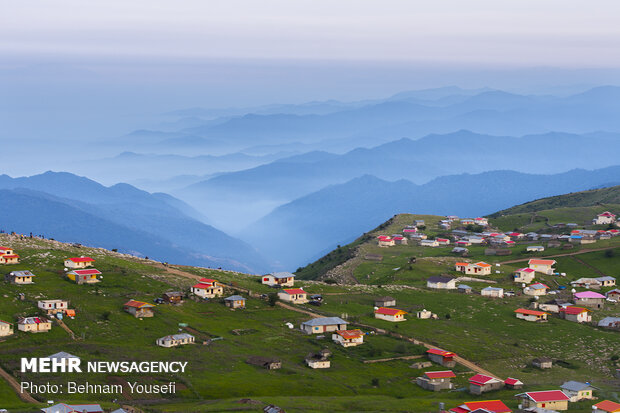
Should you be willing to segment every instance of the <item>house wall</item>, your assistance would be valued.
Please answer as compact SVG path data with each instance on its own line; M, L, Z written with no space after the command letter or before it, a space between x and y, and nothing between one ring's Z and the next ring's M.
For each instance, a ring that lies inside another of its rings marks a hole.
M451 383L450 379L435 379L431 380L424 377L417 377L416 382L419 386L427 390L434 391L449 390L453 388L453 384Z
M330 368L330 364L331 364L329 360L311 360L307 359L306 362L308 366L314 369L326 368Z
M400 314L395 316L376 313L375 314L375 318L393 322L396 322L405 321L404 315Z
M11 325L2 323L1 325L0 323L0 336L5 336L12 335L13 333L13 329Z

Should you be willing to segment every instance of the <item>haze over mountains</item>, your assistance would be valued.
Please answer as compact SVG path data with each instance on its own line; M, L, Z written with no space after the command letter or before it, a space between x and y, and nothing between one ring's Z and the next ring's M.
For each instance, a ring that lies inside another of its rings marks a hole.
M8 160L7 170L40 172L49 169L86 176L111 187L66 174L49 174L19 179L0 177L1 194L15 204L40 205L49 204L56 217L89 216L95 224L67 228L36 219L33 208L12 213L15 231L36 231L27 223L36 221L50 237L73 239L174 261L259 272L274 269L293 270L398 212L473 215L487 214L534 198L619 183L620 175L616 153L620 153L620 87L604 86L576 93L526 95L498 90L450 87L398 93L387 98L349 102L333 101L270 105L246 108L180 109L160 114L157 127L147 127L119 137L46 146L39 152Z

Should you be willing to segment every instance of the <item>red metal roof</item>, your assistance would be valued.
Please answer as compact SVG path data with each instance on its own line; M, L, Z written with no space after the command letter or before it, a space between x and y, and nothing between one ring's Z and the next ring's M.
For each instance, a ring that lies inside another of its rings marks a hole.
M427 353L433 354L440 355L444 357L452 357L456 356L456 353L451 352L434 348L432 349L427 350Z
M550 390L548 391L527 392L517 396L525 395L535 402L540 402L561 401L568 400L570 399L565 393L560 390Z
M568 307L560 309L560 311L564 312L567 314L576 315L580 314L584 312L590 312L590 310L585 308L573 306L568 306Z
M362 331L358 329L353 329L355 330L340 330L336 331L336 333L345 339L353 339L358 338L364 335Z
M85 269L83 270L74 270L70 272L77 274L78 275L98 275L102 273L96 269Z
M1 255L0 257L5 258L19 258L19 255L15 254L3 254L5 255Z
M427 377L432 379L439 378L451 378L456 377L455 373L453 371L447 370L449 371L429 371L424 373Z
M214 285L210 284L202 283L198 283L194 285L193 284L192 288L201 289L205 289L210 288Z
M504 382L506 384L510 385L523 384L520 380L513 378L508 377Z
M215 283L216 281L217 280L205 278L202 278L198 281L201 283Z
M73 257L67 259L69 260L76 263L83 262L94 262L95 260L89 257Z
M471 411L478 409L485 409L495 413L507 413L512 411L500 400L490 400L486 401L467 402L463 404Z
M283 291L290 295L297 294L307 294L307 292L300 288L297 288L293 289L284 289Z
M499 380L493 377L481 374L477 374L475 375L469 379L469 382L475 384L483 385L494 380Z
M0 250L12 250L12 248L8 247L0 246Z
M394 316L402 313L403 314L408 314L405 311L394 308L391 308L381 307L374 311L376 312L374 313L386 315L390 315Z

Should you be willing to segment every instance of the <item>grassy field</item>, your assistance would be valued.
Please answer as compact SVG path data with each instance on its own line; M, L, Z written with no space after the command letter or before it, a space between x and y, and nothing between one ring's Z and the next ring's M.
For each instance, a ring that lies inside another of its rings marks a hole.
M27 268L36 274L36 284L25 286L3 284L0 305L0 319L15 320L18 315L36 315L36 301L45 298L65 298L78 312L77 318L64 320L79 339L75 340L56 324L50 333L30 334L20 332L0 343L0 365L23 381L63 383L68 380L104 384L138 381L149 383L177 382L177 396L166 400L157 395L102 395L95 397L64 395L62 402L98 402L112 408L112 399L123 399L131 403L149 403L145 409L154 412L194 411L258 411L269 402L293 411L313 412L330 411L436 411L438 401L453 406L465 401L499 398L515 408L514 392L504 390L476 397L461 391L435 394L423 390L411 382L423 371L410 368L411 359L365 364L367 360L423 354L424 348L386 335L366 334L364 346L346 349L332 343L329 337L320 339L286 327L289 322L297 326L310 316L269 304L265 300L249 298L246 310L230 310L218 299L206 301L186 300L182 306L156 305L154 318L137 319L122 311L122 304L131 298L151 302L165 291L189 288L193 280L173 275L145 260L132 259L100 250L76 249L63 244L32 240L7 240L22 257L21 264L3 267L3 272ZM527 383L527 390L553 388L569 379L588 380L600 387L600 395L611 398L619 383L611 379L612 355L620 355L619 334L554 318L547 324L535 324L515 319L513 309L529 303L524 296L495 300L452 292L438 292L425 289L425 278L442 272L456 275L448 249L411 246L379 248L366 241L357 245L366 253L381 253L383 262L362 262L351 268L358 285L333 285L309 281L297 282L310 292L324 294L325 304L319 308L304 305L309 310L342 317L448 348L502 377L515 376ZM82 374L78 376L18 373L20 356L45 356L63 350L87 360L163 360L188 361L188 371L182 375ZM616 238L606 245L616 252L610 259L601 251L579 255L580 262L571 257L558 258L558 269L569 274L561 283L587 275L585 270L616 274L619 252ZM417 320L412 314L406 322L395 324L373 318L373 298L388 294L396 297L399 307L411 312L425 308L438 314L439 320ZM104 280L95 286L77 285L63 278L63 258L84 254L94 257ZM276 291L260 283L257 276L182 266L182 270L259 293L270 293ZM197 337L197 344L167 350L155 345L156 338L179 331L180 324L188 324ZM303 364L304 355L327 347L333 352L331 369L314 371ZM269 371L245 363L252 354L282 359L283 369ZM489 279L508 289L513 287L508 276L520 264L502 264ZM24 405L3 382L0 386L1 408L24 409ZM531 359L544 354L562 362L545 373L528 367ZM472 248L472 260L485 259L490 262L529 257L518 250L510 257L484 257L482 247ZM391 233L414 217L409 215L400 215L376 232ZM472 372L458 366L456 385L464 389ZM617 314L617 307L610 307L594 315ZM432 227L439 217L425 216L431 234ZM590 407L573 405L570 411L587 412ZM478 282L466 282L477 290L489 284ZM239 403L245 397L261 403ZM558 277L541 278L550 285ZM43 394L34 396L46 401L51 396ZM19 292L25 293L26 300L17 299ZM215 338L208 346L201 342ZM226 294L234 293L234 288L227 288ZM408 264L413 255L417 263Z

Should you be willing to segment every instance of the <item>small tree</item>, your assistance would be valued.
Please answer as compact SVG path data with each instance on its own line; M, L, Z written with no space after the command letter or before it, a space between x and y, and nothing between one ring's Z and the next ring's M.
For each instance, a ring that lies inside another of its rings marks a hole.
M614 251L615 250L609 249L605 251L605 254L604 254L606 258L613 258L615 254Z
M275 306L277 301L278 301L278 297L277 293L270 293L268 297L268 302L271 307Z
M379 387L380 383L380 380L377 378L373 378L371 381L372 386L375 387Z

